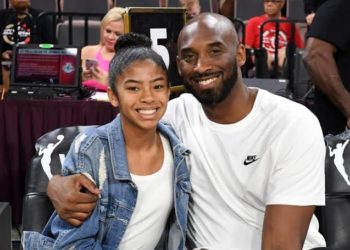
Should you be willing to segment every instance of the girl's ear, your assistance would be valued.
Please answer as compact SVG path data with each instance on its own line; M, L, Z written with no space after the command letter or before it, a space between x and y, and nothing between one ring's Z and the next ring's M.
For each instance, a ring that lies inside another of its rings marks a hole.
M109 102L113 105L111 106L118 107L119 105L119 103L117 95L116 95L110 87L107 88L107 92L109 100Z

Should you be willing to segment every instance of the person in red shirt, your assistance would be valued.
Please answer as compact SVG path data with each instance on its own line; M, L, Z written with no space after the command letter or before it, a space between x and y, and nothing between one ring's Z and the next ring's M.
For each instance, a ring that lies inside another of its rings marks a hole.
M264 0L264 15L254 17L248 20L246 27L245 44L247 48L260 48L260 28L263 23L267 20L277 20L275 19L287 20L282 15L281 11L285 3L285 0ZM263 29L262 40L262 47L267 50L267 65L270 72L274 69L275 51L276 23L271 22L265 24ZM283 69L283 67L286 55L286 49L287 45L292 39L292 28L291 24L282 22L279 27L278 46L278 69L280 73ZM304 44L299 31L297 27L295 27L295 32L294 41L297 48L303 48Z

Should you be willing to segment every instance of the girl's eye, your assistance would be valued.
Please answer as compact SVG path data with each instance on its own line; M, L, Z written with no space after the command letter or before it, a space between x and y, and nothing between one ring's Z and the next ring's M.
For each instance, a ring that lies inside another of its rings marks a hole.
M137 87L127 87L127 90L132 92L136 92L140 89Z
M161 89L165 88L165 84L158 84L153 87L158 90Z

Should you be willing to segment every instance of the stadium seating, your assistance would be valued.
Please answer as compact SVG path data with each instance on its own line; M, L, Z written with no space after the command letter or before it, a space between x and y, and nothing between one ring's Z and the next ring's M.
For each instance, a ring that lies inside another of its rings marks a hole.
M36 155L33 157L31 165L27 172L25 188L25 193L23 201L22 226L24 231L34 231L41 232L46 223L54 210L52 205L46 193L49 178L42 165L42 161L43 157L48 157L52 161L48 163L51 175L60 174L62 158L66 155L73 140L78 134L87 128L92 126L78 126L76 127L67 127L54 130L45 134L38 139L35 146L36 150ZM44 151L51 148L53 151Z
M90 1L84 0L65 0L64 2L62 11L64 12L85 13L106 13L108 10L108 4L107 0L88 0Z
M37 9L44 11L57 12L58 10L58 4L57 0L30 0L32 8Z
M159 7L159 0L146 0L148 1L142 0L116 0L115 2L115 6L122 7Z

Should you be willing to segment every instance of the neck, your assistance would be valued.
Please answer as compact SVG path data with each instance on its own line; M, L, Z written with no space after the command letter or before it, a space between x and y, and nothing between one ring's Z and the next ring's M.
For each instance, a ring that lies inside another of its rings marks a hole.
M281 19L282 15L280 11L279 13L278 13L274 15L267 15L267 18L271 20L277 19Z
M211 121L222 124L229 124L237 122L241 120L248 115L251 111L253 107L256 95L256 91L249 89L243 84L242 78L238 78L236 84L232 89L229 95L221 102L212 107L202 105L203 108L206 115Z
M121 122L123 123L123 130L125 141L126 147L130 150L137 150L139 151L143 149L147 149L152 147L153 146L158 144L156 144L160 139L159 134L156 129L156 128L152 130L145 130L134 128L130 126L125 126L125 123Z

